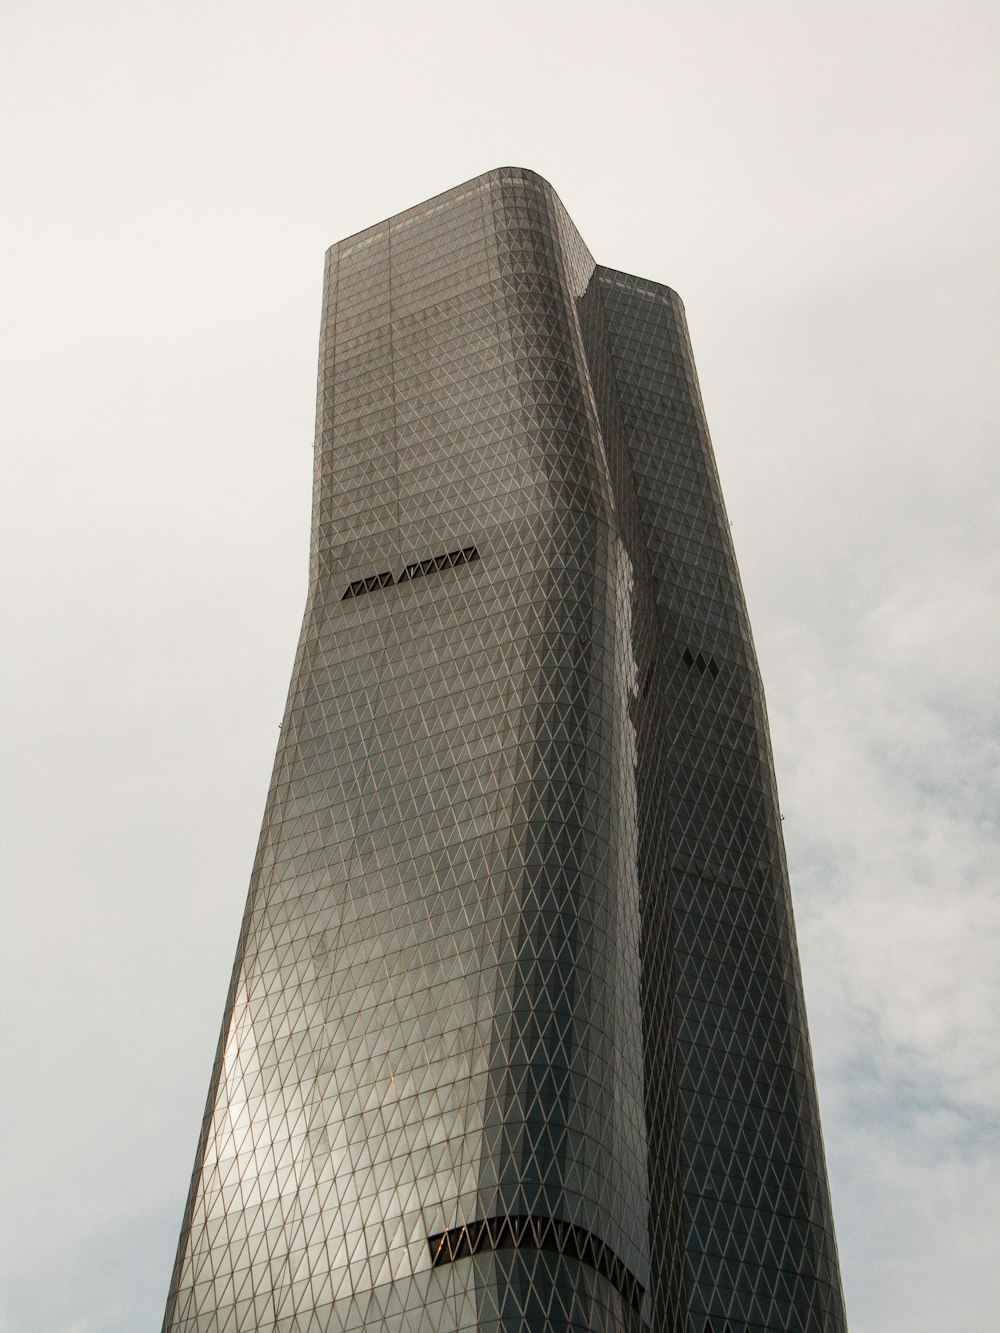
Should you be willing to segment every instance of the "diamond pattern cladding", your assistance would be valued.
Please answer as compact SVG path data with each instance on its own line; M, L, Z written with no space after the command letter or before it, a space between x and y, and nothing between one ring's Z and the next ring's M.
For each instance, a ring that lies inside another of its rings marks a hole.
M762 695L680 305L669 289L597 267L551 188L532 173L503 168L333 246L327 258L320 354L310 589L164 1324L169 1333L449 1333L478 1330L842 1333L842 1307Z

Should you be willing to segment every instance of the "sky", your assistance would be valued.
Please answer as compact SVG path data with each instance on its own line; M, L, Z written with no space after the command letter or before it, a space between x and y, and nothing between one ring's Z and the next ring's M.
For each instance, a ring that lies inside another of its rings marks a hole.
M552 181L599 262L671 284L684 298L767 690L849 1317L854 1333L962 1333L994 1327L1000 1300L1000 904L998 900L998 420L1000 416L1000 5L984 3L763 3L358 3L240 0L4 0L0 15L2 435L3 796L0 1318L1 1333L141 1333L159 1328L306 590L315 373L323 251L336 240L496 165L526 165Z

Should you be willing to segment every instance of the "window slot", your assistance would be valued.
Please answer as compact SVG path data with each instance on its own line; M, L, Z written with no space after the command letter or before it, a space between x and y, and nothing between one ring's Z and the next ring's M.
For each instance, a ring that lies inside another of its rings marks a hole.
M720 669L714 657L712 656L707 657L700 651L695 655L688 646L682 653L682 660L689 671L696 670L701 675L708 673L714 681L720 675Z
M581 1227L560 1219L534 1215L514 1215L481 1219L428 1237L432 1265L436 1267L481 1253L509 1249L534 1249L556 1252L578 1260L594 1269L614 1285L633 1309L640 1312L645 1290L628 1268L606 1243Z
M393 585L395 581L391 571L384 572L361 579L352 582L342 596L341 600L345 600L366 594L377 589Z
M480 559L477 547L470 546L465 548L436 556L406 566L399 576L398 582L401 583L436 572Z
M408 581L415 578L481 559L477 547L473 545L461 549L425 559L407 566L396 579L390 570L352 582L342 595L341 601L367 594L372 591Z

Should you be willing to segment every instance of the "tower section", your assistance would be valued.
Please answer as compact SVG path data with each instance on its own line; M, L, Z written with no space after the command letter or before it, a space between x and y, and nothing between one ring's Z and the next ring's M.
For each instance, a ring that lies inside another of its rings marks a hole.
M689 1333L783 1330L798 1333L839 1333L846 1325L763 691L681 302L670 288L602 267L597 272L604 337L628 451L655 608L659 653L641 734L651 751L645 776L640 780L647 1066L646 1101L651 1142L660 1144L668 1132L678 1135L685 1260L684 1289ZM661 1025L671 1027L672 1077L663 1079L666 1060L656 1056Z
M597 267L551 188L533 173L503 168L335 245L327 255L320 356L309 593L166 1313L166 1333L455 1333L479 1330L841 1333L835 1260L761 692L678 301L670 290Z

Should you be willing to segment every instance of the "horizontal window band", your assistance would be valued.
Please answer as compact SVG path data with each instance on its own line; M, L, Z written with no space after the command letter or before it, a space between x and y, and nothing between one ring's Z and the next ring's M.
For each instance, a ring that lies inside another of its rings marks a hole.
M369 593L374 590L391 586L449 568L472 562L480 559L480 555L476 546L470 546L406 566L397 579L390 570L352 582L342 595L341 601Z
M460 565L480 559L478 549L474 546L470 546L409 565L402 572L398 581L403 582L451 567Z
M376 589L393 585L395 581L390 571L383 572L351 583L343 595L341 600L344 600L370 592Z
M436 1267L479 1254L510 1249L536 1249L562 1254L585 1263L611 1282L635 1311L640 1312L644 1290L638 1280L608 1245L585 1229L561 1219L534 1215L501 1215L465 1224L428 1238L432 1264Z

